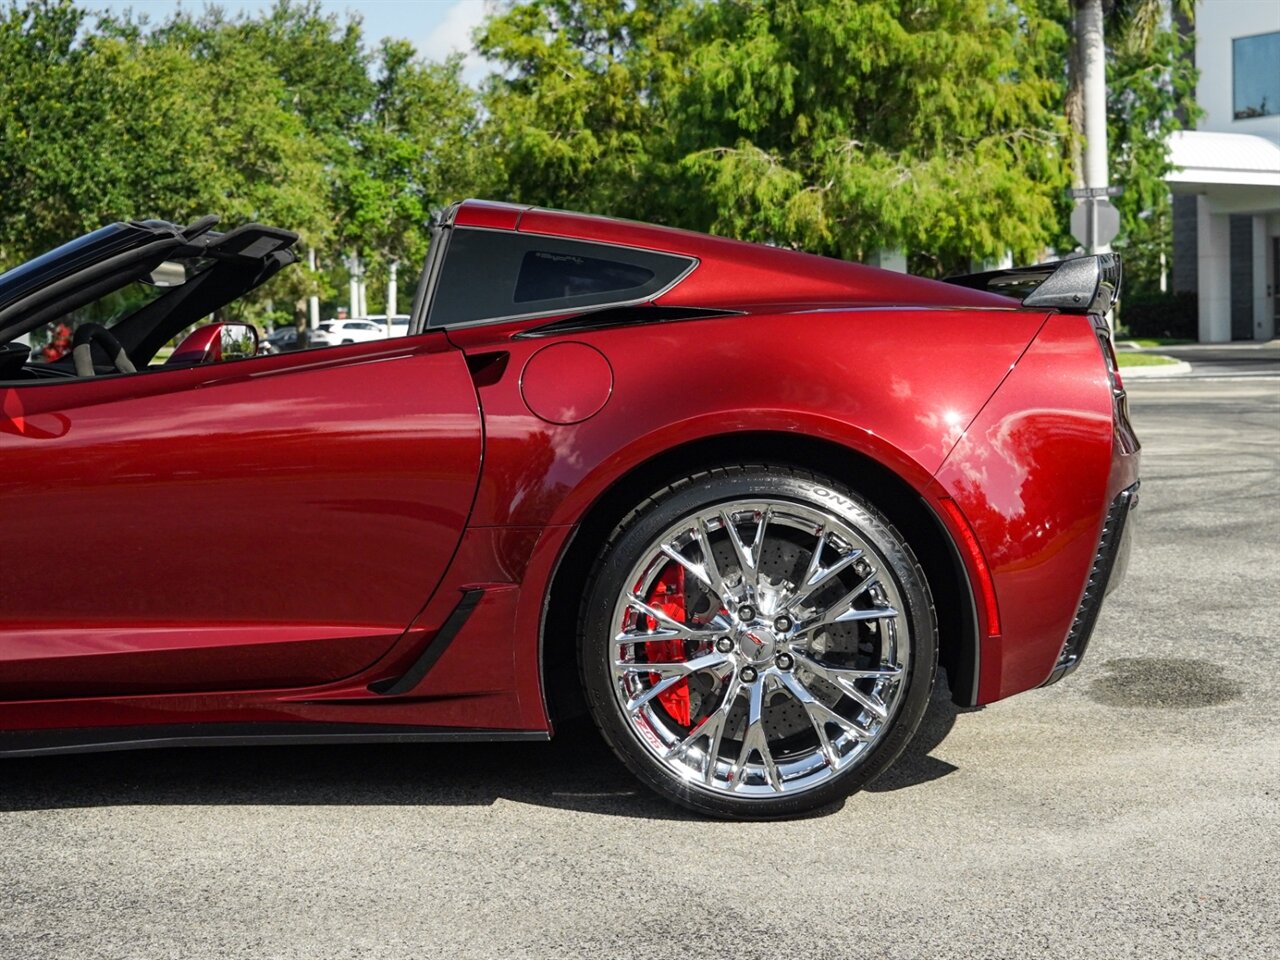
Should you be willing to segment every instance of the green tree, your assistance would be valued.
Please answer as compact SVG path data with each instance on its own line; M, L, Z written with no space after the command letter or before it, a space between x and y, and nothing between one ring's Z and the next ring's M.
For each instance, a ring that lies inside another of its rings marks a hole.
M319 0L277 0L269 10L257 16L242 15L229 19L219 7L207 7L196 16L180 12L155 30L158 35L187 44L200 58L247 54L266 64L280 83L280 105L301 121L310 155L320 164L322 181L308 186L323 209L321 218L312 222L279 221L302 234L304 244L316 253L320 273L294 269L286 272L272 284L273 292L293 299L294 321L301 327L305 322L305 297L316 293L328 300L345 287L344 267L339 245L342 233L341 207L347 184L358 169L354 131L372 111L375 88L371 75L372 59L365 49L360 17L349 14L344 18L325 12Z
M701 12L684 115L705 139L702 149L690 149L684 165L701 180L712 203L711 223L717 230L856 259L887 245L930 254L935 269L946 269L975 257L995 257L1010 249L1023 258L1036 256L1056 227L1055 197L1064 183L1060 164L1061 132L1052 70L1064 39L1059 25L1038 15L1032 5L991 4L986 0L827 0L758 0L710 5Z
M333 242L336 226L332 213L354 159L353 130L371 111L376 88L370 76L371 59L364 49L359 17L343 19L324 11L318 0L277 0L271 8L257 17L242 14L230 19L219 6L207 6L197 15L181 10L151 31L141 31L135 21L106 19L103 26L134 35L136 43L173 44L198 61L213 63L254 61L258 70L275 78L274 102L291 117L291 131L304 142L312 159L320 165L321 187L309 180L305 185L324 210L317 219L288 224L302 233L308 245L323 247Z
M1060 25L1033 9L978 0L726 0L716 3L609 0L532 0L488 22L479 49L507 69L487 91L491 125L505 155L510 194L516 199L662 220L856 259L886 245L930 253L934 269L1011 249L1030 257L1057 231L1057 195L1065 182L1060 158L1063 132L1054 67L1060 63L1066 37Z
M286 87L271 67L243 43L208 43L209 32L182 28L146 34L128 19L103 18L96 30L84 29L84 15L65 1L11 6L0 25L0 54L18 66L0 77L0 123L5 133L0 155L0 245L7 260L25 258L114 219L156 217L184 221L215 210L231 223L260 219L322 234L329 217L325 207L324 165L299 114L290 108Z
M230 17L214 6L154 23L134 14L89 16L69 0L0 1L0 264L11 264L113 218L149 216L181 219L216 210L230 223L256 218L297 229L318 253L325 278L290 270L295 295L346 286L342 257L356 251L379 272L392 260L414 267L423 260L428 216L453 198L474 193L654 220L857 259L886 246L911 250L915 269L942 273L1009 250L1030 260L1046 245L1072 246L1066 227L1076 75L1069 58L1074 0L539 0L510 4L478 31L478 50L503 68L478 98L461 80L459 60L429 64L400 40L366 51L359 17L327 14L318 0L279 0L262 15ZM1109 4L1111 167L1127 191L1119 202L1131 280L1155 276L1169 236L1166 134L1194 108L1186 39L1156 14L1159 0L1115 0Z
M374 96L369 111L349 129L352 146L350 162L342 171L336 207L340 246L364 257L376 256L383 267L391 261L420 265L425 255L430 217L455 199L475 191L491 176L476 142L477 114L476 94L461 81L461 59L456 57L442 64L421 61L408 41L386 40L379 48Z
M1101 5L1106 42L1108 155L1111 182L1124 188L1124 193L1113 201L1121 215L1121 230L1112 247L1124 256L1127 290L1154 291L1172 253L1172 208L1170 192L1164 178L1172 168L1167 145L1170 133L1193 121L1200 112L1194 100L1197 75L1192 59L1194 0L1111 0ZM1071 37L1063 105L1070 133L1070 163L1073 185L1084 185L1082 145L1084 134L1081 51L1076 25L1082 0L1071 0L1057 13ZM1077 242L1067 234L1066 224L1073 202L1063 199L1061 207L1062 232L1057 245L1070 250Z
M79 180L80 163L59 130L79 121L76 90L83 53L75 41L86 15L67 0L20 5L10 0L0 15L0 61L6 65L0 72L0 268L9 266L66 238L66 232L83 222L74 202L50 185Z
M505 68L503 75L491 77L485 94L486 136L496 143L495 170L506 196L515 201L669 221L678 216L680 204L671 191L675 168L673 109L686 77L689 26L698 9L692 0L537 0L515 5L487 22L478 35L478 51Z
M1036 259L1045 247L1071 248L1065 187L1076 165L1079 72L1074 65L1074 0L717 0L528 0L489 20L479 39L480 50L505 68L487 89L488 132L499 145L511 199L651 219L859 259L885 245L913 250L913 268L942 273L1011 249L1020 260ZM1169 241L1166 136L1193 108L1194 71L1182 53L1188 41L1160 15L1161 0L1116 0L1108 5L1111 153L1115 182L1123 183L1121 240L1134 279L1148 276Z

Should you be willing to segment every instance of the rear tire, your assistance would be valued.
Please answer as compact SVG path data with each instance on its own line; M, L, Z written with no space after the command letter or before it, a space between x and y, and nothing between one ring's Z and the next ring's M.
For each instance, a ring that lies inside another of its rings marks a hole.
M637 778L660 794L698 813L732 819L774 819L799 815L832 804L862 787L893 764L917 729L929 699L938 661L935 617L926 579L910 548L889 523L854 492L831 479L785 466L721 467L688 477L653 493L617 525L600 552L579 616L579 670L588 707L606 741Z

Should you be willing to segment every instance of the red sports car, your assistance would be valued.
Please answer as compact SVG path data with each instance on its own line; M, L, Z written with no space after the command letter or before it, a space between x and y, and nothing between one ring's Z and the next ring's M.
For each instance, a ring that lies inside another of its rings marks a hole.
M507 204L464 201L437 223L406 336L271 355L260 353L236 301L295 261L295 233L254 224L216 233L212 217L184 227L154 220L112 224L0 276L0 508L8 561L0 592L0 754L17 755L169 745L550 737L555 719L586 708L623 762L646 784L685 807L721 817L780 818L836 801L888 768L914 734L942 665L956 703L979 705L1057 681L1080 663L1104 595L1122 576L1138 482L1138 449L1103 318L1119 289L1119 262L1106 255L937 282L801 253L641 224Z

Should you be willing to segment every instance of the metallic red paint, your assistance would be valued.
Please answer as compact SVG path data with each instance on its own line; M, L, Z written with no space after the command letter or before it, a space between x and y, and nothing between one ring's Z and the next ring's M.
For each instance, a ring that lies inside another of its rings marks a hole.
M457 211L453 221L455 225L503 230L515 230L520 222L523 212L531 208L516 206L511 204L472 200L465 203Z
M511 376L478 390L485 413L487 455L471 524L572 523L621 473L673 447L728 433L751 431L806 434L830 440L881 462L921 491L1043 322L1043 313L903 310L834 310L799 314L762 313L652 326L625 326L571 335L596 347L610 359L614 372L614 392L603 412L573 427L549 425L528 411ZM467 352L486 352L501 342L511 355L510 369L521 369L529 356L546 345L546 339L512 340L509 334L521 324L451 330L450 337ZM822 361L792 346L798 338L822 345ZM572 379L575 367L565 363L558 375ZM666 387L661 403L652 401L655 388Z
M377 659L408 626L443 574L461 535L473 497L480 454L480 417L466 365L440 333L413 341L265 357L138 376L1 388L4 409L30 420L55 413L68 421L66 431L49 439L0 432L0 510L8 543L21 546L22 568L0 582L0 695L6 698L307 685L353 674Z
M583 517L624 477L676 449L698 470L699 445L726 435L748 436L766 457L772 437L811 436L850 456L811 466L848 475L867 457L891 471L925 502L954 540L979 603L981 703L1034 687L1049 675L1078 604L1107 503L1136 478L1137 458L1120 440L1105 367L1088 318L1023 310L1007 298L784 251L655 227L505 205L467 202L454 215L456 225L543 233L685 253L700 264L659 303L739 309L746 315L518 338L549 318L464 327L414 337L127 377L0 388L0 517L22 565L0 584L0 730L295 721L547 732L541 634L551 581ZM465 590L484 595L436 665L407 694L383 697L369 685L402 674L439 632ZM607 403L579 424L559 409L600 393L599 376L583 376L582 349L603 357L612 374ZM989 563L1000 623L990 622L981 595L981 566Z
M598 350L586 344L569 341L551 344L535 352L526 363L520 377L520 392L529 411L539 418L553 424L564 425L579 423L599 413L609 400L614 384L613 373L607 358Z
M166 363L172 365L191 364L209 362L218 362L222 360L222 343L224 324L218 323L209 323L193 331L176 347Z
M983 647L980 699L985 703L1037 686L1049 677L1080 601L1107 506L1118 492L1137 480L1137 457L1113 442L1115 433L1110 386L1089 318L1076 315L1053 315L1001 388L964 435L938 473L931 492L951 495L972 524L991 567L1002 619L1002 637Z
M943 508L943 515L950 521L947 525L965 560L972 583L976 584L976 599L979 603L979 617L982 626L981 635L985 637L998 637L1001 632L998 601L992 576L980 543L972 527L960 507L949 497L939 498L939 506Z

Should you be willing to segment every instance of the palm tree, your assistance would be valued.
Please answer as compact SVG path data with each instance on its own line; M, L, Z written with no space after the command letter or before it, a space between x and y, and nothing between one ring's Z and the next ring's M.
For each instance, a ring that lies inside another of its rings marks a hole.
M1086 185L1085 148L1086 122L1085 87L1090 65L1105 63L1105 36L1113 37L1113 44L1122 45L1131 50L1150 51L1163 18L1171 15L1193 23L1195 0L1071 0L1072 35L1068 65L1068 88L1065 103L1065 111L1071 134L1070 150L1073 185L1079 187ZM1099 128L1103 139L1101 155L1105 172L1105 96L1098 108L1103 112Z

